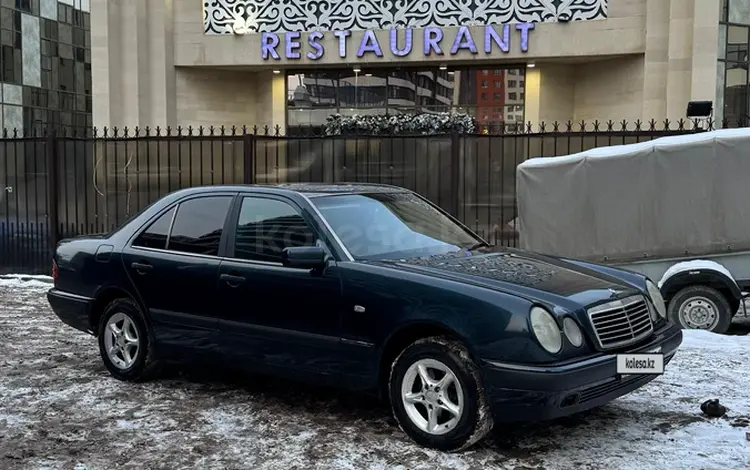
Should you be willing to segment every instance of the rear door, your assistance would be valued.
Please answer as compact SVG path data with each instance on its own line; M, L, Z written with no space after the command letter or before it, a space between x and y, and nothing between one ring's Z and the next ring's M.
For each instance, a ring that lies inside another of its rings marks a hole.
M197 352L212 355L216 352L218 320L216 315L218 272L223 248L226 242L225 223L235 193L214 193L189 197L180 201L156 217L123 251L123 262L131 280L148 312L154 330L156 342L161 354L178 358L188 354L193 358Z

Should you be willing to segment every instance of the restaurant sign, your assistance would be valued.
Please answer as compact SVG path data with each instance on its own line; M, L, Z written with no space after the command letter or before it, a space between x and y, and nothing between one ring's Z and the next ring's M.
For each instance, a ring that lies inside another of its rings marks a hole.
M384 57L386 53L394 57L405 57L417 52L413 51L414 39L415 34L423 35L423 50L419 51L424 57L450 55L455 55L462 51L468 51L472 54L478 54L480 49L486 54L492 54L495 49L507 54L511 49L511 43L518 39L521 52L528 52L530 34L535 28L535 23L522 23L513 25L485 25L480 38L474 38L468 26L461 26L454 37L447 38L443 28L435 27L427 27L416 33L414 29L404 29L401 35L397 29L391 29L388 44L382 45L373 30L366 30L359 44L350 44L352 32L344 30L327 32L314 31L307 34L307 41L302 41L302 32L262 33L261 44L261 55L263 60L300 59L303 54L310 60L317 60L322 58L326 52L322 41L327 33L338 39L338 56L344 59L348 57L350 51L356 51L356 58ZM403 36L403 41L399 41L399 36Z

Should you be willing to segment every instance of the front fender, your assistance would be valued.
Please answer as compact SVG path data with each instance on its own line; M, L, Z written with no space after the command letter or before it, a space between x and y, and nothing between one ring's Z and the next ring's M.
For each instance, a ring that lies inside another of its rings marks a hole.
M705 285L715 288L728 295L728 299L733 305L738 307L742 297L742 291L730 272L723 266L717 262L705 260L697 260L678 263L669 268L662 277L658 284L659 289L667 302L682 288L693 285Z

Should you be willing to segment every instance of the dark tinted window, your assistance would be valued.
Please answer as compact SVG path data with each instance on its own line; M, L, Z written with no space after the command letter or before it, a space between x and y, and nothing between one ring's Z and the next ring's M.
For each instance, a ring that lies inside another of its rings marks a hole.
M133 243L133 246L153 248L161 249L165 249L170 225L176 208L172 208L161 216L155 221L143 232L139 235Z
M232 200L232 196L220 196L216 197L206 197L189 200L180 204L170 236L167 248L171 251L175 251L208 255L217 255L221 236L227 213Z
M275 262L281 262L281 252L285 247L315 246L316 238L311 230L297 210L289 204L277 200L247 197L243 199L238 222L237 235L235 243L235 258Z

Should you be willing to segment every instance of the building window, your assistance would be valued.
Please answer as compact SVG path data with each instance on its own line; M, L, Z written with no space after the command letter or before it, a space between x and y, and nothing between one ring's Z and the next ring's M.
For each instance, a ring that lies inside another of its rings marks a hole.
M489 70L482 70L482 74L483 76L487 76L489 72L487 71Z
M511 88L516 88L517 86L517 81L515 80L512 80L508 81L508 87Z
M508 99L512 101L516 101L518 98L517 93L515 92L512 92L508 93Z
M502 72L502 70L497 69L493 71L493 75L498 76L500 76Z
M20 10L28 13L32 13L31 2L31 0L15 0L15 4L16 8Z
M725 59L732 62L748 62L748 35L750 28L743 26L729 26L728 29L726 50Z
M720 14L721 24L719 29L720 33L720 46L718 70L720 87L723 84L723 91L717 94L714 110L715 118L718 122L716 127L722 127L722 119L730 127L745 126L750 124L750 105L748 73L750 62L750 9L747 1L735 0L721 0Z
M500 88L502 87L502 83L499 81L495 81L494 83L494 87L496 88Z
M364 70L358 74L354 74L351 69L330 69L318 72L300 71L290 71L287 75L287 118L288 132L316 133L322 131L328 118L334 114L350 115L355 114L401 114L407 112L466 112L481 120L482 115L494 118L495 107L501 109L499 119L503 120L507 110L508 94L502 91L503 82L498 80L500 87L491 89L490 83L485 77L485 69L469 67L452 69L450 74L437 68L413 68L401 67ZM526 68L515 69L516 76L523 77ZM500 69L500 76L510 73L510 69ZM516 101L512 105L523 104ZM524 83L520 80L521 90Z

